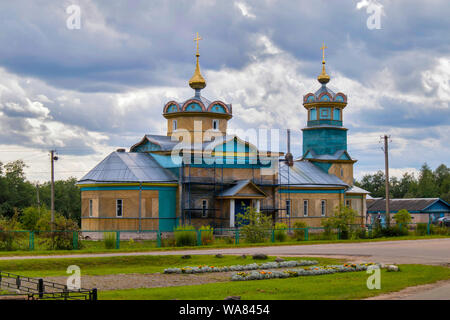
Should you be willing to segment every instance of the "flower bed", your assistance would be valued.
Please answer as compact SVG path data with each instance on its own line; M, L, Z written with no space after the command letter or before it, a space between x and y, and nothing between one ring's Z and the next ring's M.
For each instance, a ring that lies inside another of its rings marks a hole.
M164 270L164 273L169 274L180 274L184 273L189 274L198 273L217 272L240 271L266 269L289 268L301 266L310 266L318 264L318 261L306 260L302 260L298 261L294 261L272 262L268 262L260 264L255 263L246 265L238 265L218 267L205 265L193 267L189 266L181 268L168 268Z
M231 278L232 281L259 280L267 279L286 278L302 276L307 276L316 275L337 273L346 272L365 271L370 266L374 265L372 262L367 264L351 264L337 265L323 266L311 267L295 269L280 271L265 271L239 272L232 275Z

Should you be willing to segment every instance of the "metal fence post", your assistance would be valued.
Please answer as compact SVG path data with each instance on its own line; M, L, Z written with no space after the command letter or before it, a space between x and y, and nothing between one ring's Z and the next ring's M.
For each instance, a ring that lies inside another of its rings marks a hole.
M427 226L427 235L430 235L430 231L431 227L430 229L430 223L428 223Z
M338 240L340 240L341 236L341 232L339 227L338 230L338 234L337 234L338 236Z
M305 233L305 241L308 241L309 237L309 228L306 228Z
M120 231L116 231L116 249L120 249Z
M202 230L197 230L197 246L201 246L202 244L201 238L201 234Z
M157 246L159 249L162 245L161 240L161 232L159 231L157 231Z
M74 250L78 249L78 233L77 231L73 231L73 249L76 249Z
M34 231L30 231L29 234L29 250L32 251L34 250Z
M275 241L275 231L276 230L272 229L271 238L271 242L274 243Z
M235 231L235 244L239 244L239 229L238 229L236 230Z
M92 293L91 300L96 301L97 301L98 297L97 296L97 288L93 288L92 291Z
M44 283L42 278L40 279L38 279L38 290L39 298L43 298L44 294Z

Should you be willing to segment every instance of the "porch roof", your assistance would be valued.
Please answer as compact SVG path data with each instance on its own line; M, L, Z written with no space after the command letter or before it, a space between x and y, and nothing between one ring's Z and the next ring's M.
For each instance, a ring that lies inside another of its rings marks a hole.
M233 186L221 192L216 198L227 198L232 199L237 198L244 199L242 198L249 199L253 199L264 198L268 196L257 186L250 180L240 180L235 182Z

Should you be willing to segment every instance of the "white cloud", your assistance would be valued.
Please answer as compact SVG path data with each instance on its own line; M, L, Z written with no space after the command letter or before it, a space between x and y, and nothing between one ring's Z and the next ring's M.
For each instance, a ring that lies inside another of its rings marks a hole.
M250 8L249 5L243 2L234 2L235 6L240 10L241 14L245 17L253 19L257 17L256 16L250 12Z

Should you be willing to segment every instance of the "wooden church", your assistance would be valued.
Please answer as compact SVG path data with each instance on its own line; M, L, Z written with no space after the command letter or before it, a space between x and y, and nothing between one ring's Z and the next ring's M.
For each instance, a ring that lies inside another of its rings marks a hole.
M272 217L274 222L282 221L292 226L297 221L304 221L310 226L320 226L321 220L332 215L334 208L340 204L350 206L358 212L363 224L365 217L367 192L353 185L353 166L356 161L347 153L347 130L343 125L343 113L347 103L347 96L342 93L335 93L327 87L330 77L326 74L324 55L322 71L318 78L321 87L314 93L305 94L303 104L308 113L307 125L303 130L303 156L299 159L293 159L291 154L261 150L247 141L227 133L227 126L233 115L232 105L218 100L209 100L201 95L201 90L207 86L199 68L198 36L197 40L196 69L188 84L195 91L194 96L182 102L168 101L163 109L163 115L167 122L167 135L146 135L128 150L120 149L110 154L78 182L82 196L82 229L91 231L112 230L136 231L155 230L170 232L179 224L191 224L195 226L211 225L216 228L236 228L236 215L244 212L246 207L250 206Z

